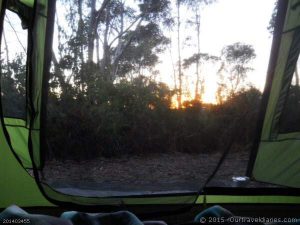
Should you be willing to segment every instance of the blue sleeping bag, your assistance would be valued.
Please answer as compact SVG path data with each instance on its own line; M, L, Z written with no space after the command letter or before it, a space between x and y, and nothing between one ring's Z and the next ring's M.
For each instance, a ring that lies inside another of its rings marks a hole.
M7 208L0 213L0 224L16 224L39 225L168 225L162 221L147 221L143 222L130 212L126 211L122 211L111 213L85 213L73 211L64 212L59 218L51 216L36 214L30 214L25 211L17 206L14 205Z

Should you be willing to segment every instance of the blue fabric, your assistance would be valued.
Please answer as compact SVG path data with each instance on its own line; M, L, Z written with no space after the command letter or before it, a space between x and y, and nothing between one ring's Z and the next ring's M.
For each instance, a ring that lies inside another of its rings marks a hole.
M0 213L0 223L11 224L45 225L168 225L162 221L151 221L143 222L138 219L135 215L127 211L121 211L113 213L85 213L73 211L66 212L62 214L60 218L55 217L51 216L34 214L30 214L18 207L13 205L7 208ZM216 205L205 210L200 213L196 216L194 220L197 223L206 224L214 224L209 221L209 218L224 218L222 219L237 218L231 212L225 209L220 206ZM243 223L226 221L226 222L222 224L247 225L263 225L263 223ZM300 219L296 222L290 223L287 222L269 223L269 225L300 225Z
M264 223L259 221L260 222L247 222L247 217L239 217L234 215L229 211L220 206L217 205L206 209L201 212L195 217L194 222L200 223L203 224L217 224L242 225L264 225ZM297 221L293 222L280 222L268 223L268 225L300 225L300 220L298 219ZM215 217L215 221L211 221L213 217L214 219ZM244 218L246 222L241 222ZM217 218L221 219L222 217L222 222Z
M54 217L45 215L30 214L25 211L17 206L13 205L12 205L0 213L0 224L18 224L39 225L73 225L71 221L61 218Z
M17 206L14 205L7 208L0 213L0 224L4 223L7 224L17 224L40 225L145 225L135 215L127 211L121 211L113 213L85 213L73 211L69 211L62 214L59 218L51 216L34 214L30 214L25 211ZM145 223L148 225L166 225L163 221L149 221Z
M143 225L143 222L138 219L135 215L127 211L121 211L113 213L84 213L72 211L68 212L66 212L61 215L61 218L66 219L72 221L74 225L88 225L86 224L95 225Z
M216 205L217 206L213 206L207 209L206 209L197 215L194 220L196 222L200 222L204 221L202 219L204 218L208 220L208 219L213 217L216 218L222 218L222 217L226 219L231 217L234 216L231 212L226 209L223 208L223 207Z

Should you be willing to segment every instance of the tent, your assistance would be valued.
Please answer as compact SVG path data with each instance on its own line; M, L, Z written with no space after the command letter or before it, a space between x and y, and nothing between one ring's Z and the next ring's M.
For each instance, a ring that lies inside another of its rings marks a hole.
M28 30L28 48L26 70L26 117L20 118L6 117L3 112L4 107L1 103L0 140L0 208L5 208L14 203L20 207L37 208L48 207L54 209L58 207L80 208L86 210L99 209L100 205L104 207L142 206L146 207L161 205L162 207L199 205L206 204L236 204L240 206L246 204L259 205L272 204L272 206L286 204L297 206L300 202L299 190L300 186L299 141L299 129L281 129L282 117L287 109L292 79L300 50L300 0L279 0L278 12L266 85L263 96L260 117L257 132L257 138L252 152L248 169L248 174L252 179L267 183L287 186L283 188L247 188L235 187L229 188L215 187L189 193L171 193L151 195L127 196L82 196L59 192L43 182L39 171L43 166L43 151L46 147L45 134L45 126L46 100L54 29L55 7L55 1L41 0L0 0L1 18L1 33L3 29L4 14L7 9L17 13L22 20L22 26ZM32 175L27 171L33 171Z

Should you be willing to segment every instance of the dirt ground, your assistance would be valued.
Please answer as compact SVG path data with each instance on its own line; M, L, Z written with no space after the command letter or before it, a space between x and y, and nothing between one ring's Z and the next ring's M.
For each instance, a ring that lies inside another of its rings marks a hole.
M96 158L92 160L79 162L71 161L58 162L58 161L50 161L46 164L43 175L46 183L58 190L71 194L92 195L133 195L137 193L149 194L158 193L185 192L196 191L200 189L211 174L215 168L222 154L221 153L205 154L189 154L176 152L171 154L154 154L148 157L142 156L138 156L118 158ZM214 179L210 182L208 186L222 186L229 187L239 185L231 179L235 176L244 176L246 171L249 156L249 152L234 152L228 155ZM255 182L248 182L245 186L250 187L265 186L267 185Z

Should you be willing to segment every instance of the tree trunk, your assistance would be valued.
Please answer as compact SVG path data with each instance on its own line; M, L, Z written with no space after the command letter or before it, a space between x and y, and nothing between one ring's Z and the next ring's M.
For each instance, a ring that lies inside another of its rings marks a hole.
M118 39L118 43L116 49L116 50L113 61L113 77L115 78L117 75L119 67L117 56L118 56L119 52L123 47L123 43L121 39L121 38ZM124 33L124 2L122 2L122 11L120 17L120 31L118 35L118 36Z
M178 99L177 97L178 104L178 108L182 108L182 74L181 59L181 55L180 32L181 23L180 12L180 0L177 0L177 38L178 56L178 72L179 88Z
M7 69L8 75L10 71L9 62L10 62L9 59L9 53L7 41L6 36L3 28L3 33L2 31L3 34L3 38L5 47L6 57L7 65Z
M84 62L84 54L83 56L84 49L82 41L83 37L82 34L83 36L84 25L82 11L82 0L78 0L78 12L79 16L78 27L78 31L77 31L80 38L80 58L82 65Z
M296 87L299 87L299 75L298 68L298 64L297 62L295 69L295 75L296 83Z
M60 83L61 92L62 94L66 94L68 92L68 88L69 82L66 82L65 79L64 75L59 65L59 63L57 59L53 50L52 51L52 60L54 67L54 73L55 75L58 79L59 85Z
M105 28L103 38L103 51L101 67L101 72L104 79L104 80L109 81L111 80L111 76L110 65L111 65L110 60L110 47L108 42L108 38L110 26L110 21L111 19L109 14L109 10L106 11L105 20Z
M101 15L104 11L105 10L107 5L111 0L103 0L102 4L99 10L96 10L96 0L91 0L90 3L90 18L88 32L88 60L86 60L90 63L94 62L93 61L94 51L95 45L94 47L94 42L97 36L96 37L97 30L100 20Z
M121 45L119 45L114 55L114 59L112 61L112 66L113 68L117 68L117 66L124 53L126 49L131 43L133 39L134 35L135 37L135 32L139 29L143 20L141 17L135 29L128 38L126 42L125 43L121 43ZM113 74L116 75L117 71L116 69ZM120 40L121 40L122 35L119 36ZM131 26L132 25L128 26L131 27ZM115 78L114 76L113 79Z
M172 65L173 72L174 88L176 91L177 89L177 82L176 71L176 67L174 63L172 53L173 55L172 50L172 39L170 34L170 41L169 52Z
M200 75L200 41L200 15L198 13L198 8L196 11L196 21L197 39L197 53L199 57L197 58L196 65L196 76L195 93L195 99L196 101L200 101L203 90L202 86L200 91L199 92Z
M96 52L97 66L101 65L100 64L100 40L98 39L100 39L98 34L97 33L96 44Z
M90 18L88 32L88 59L88 63L92 63L93 60L94 48L95 33L94 32L96 24L95 21L96 23L96 0L91 0L90 5Z

